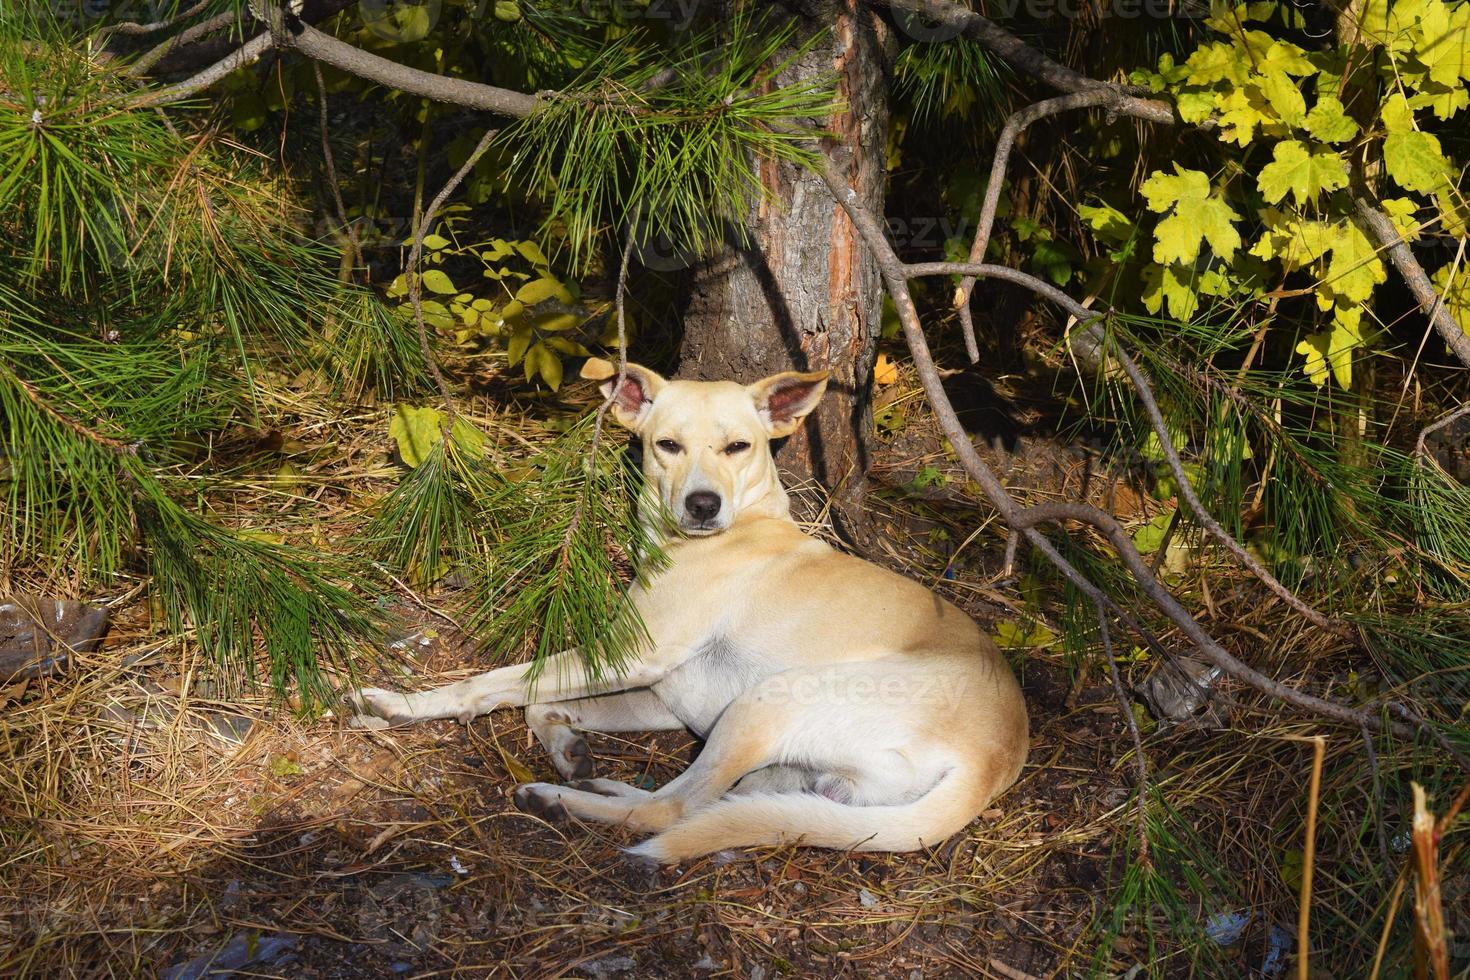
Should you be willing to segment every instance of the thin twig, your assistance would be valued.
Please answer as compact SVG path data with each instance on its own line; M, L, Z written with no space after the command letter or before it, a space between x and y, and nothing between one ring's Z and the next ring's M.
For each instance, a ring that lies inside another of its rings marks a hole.
M452 394L432 350L422 309L422 286L419 268L423 247L423 240L427 230L448 198L457 188L488 148L498 131L491 129L486 132L464 163L446 183L426 209L414 233L412 246L406 264L408 294L414 315L421 352L440 393L445 409L444 434L449 438L456 412Z
M627 337L625 315L625 298L627 273L634 242L631 227L627 233L621 260L615 295L615 311L618 333L618 368L613 385L596 412L593 422L593 431L589 447L585 483L561 544L561 567L564 571L569 560L571 544L585 513L585 504L595 471L605 416L616 400L627 377Z
M321 141L329 184L343 233L347 242L348 259L352 262L354 270L362 268L363 260L357 243L355 230L349 219L341 191L330 140L330 130L328 110L328 95L320 64L314 61L312 65L319 96Z
M245 42L242 46L189 78L174 85L139 94L128 101L127 107L138 108L157 106L184 101L205 90L236 70L250 64L274 47L273 40L269 33L262 33Z
M1105 608L1102 603L1095 603L1101 637L1116 698L1134 746L1137 783L1135 804L1138 840L1138 864L1146 866L1150 861L1147 828L1147 806L1148 792L1147 763L1144 753L1140 731L1118 669Z
M1325 753L1325 739L1319 735L1304 740L1313 743L1313 758L1309 789L1305 836L1303 848L1297 936L1298 953L1297 960L1297 980L1308 980L1310 956L1309 936L1310 916L1315 857L1317 814L1323 764Z
M1470 414L1470 402L1467 402L1424 428L1420 433L1415 442L1415 455L1421 459L1427 456L1426 441L1429 435Z
M1116 92L1103 88L1093 88L1060 96L1029 105L1012 114L1005 123L996 143L988 182L968 260L972 265L984 262L993 228L1010 155L1016 140L1025 129L1040 119L1074 109L1102 105L1116 99ZM959 315L966 350L972 364L979 361L979 352L969 302L976 280L975 276L964 276L956 288L953 303Z
M144 76L159 62L176 51L212 33L234 26L238 19L235 12L226 12L207 19L161 42L141 55L126 67L123 73L129 77L140 78Z
M114 34L125 36L141 36L167 29L174 26L204 10L209 5L209 0L198 0L200 1L170 18L146 23L132 22L120 22L104 26L97 31L96 38L102 41Z
M1283 584L1223 528L1203 504L1186 472L1146 375L1118 341L1103 330L1099 322L1105 314L1084 307L1065 292L1025 272L991 264L935 262L913 264L902 267L905 277L972 273L977 276L1003 279L1023 286L1064 308L1080 322L1077 328L1091 338L1105 355L1114 357L1127 375L1158 439L1163 456L1176 482L1179 494L1201 526L1230 551L1241 564L1271 591L1314 625L1353 641L1357 638L1349 626L1318 611Z
M1391 862L1387 833L1383 818L1383 800L1381 779L1372 732L1362 728L1361 732L1372 781L1372 792L1369 805L1373 810L1376 833L1382 863L1386 866Z

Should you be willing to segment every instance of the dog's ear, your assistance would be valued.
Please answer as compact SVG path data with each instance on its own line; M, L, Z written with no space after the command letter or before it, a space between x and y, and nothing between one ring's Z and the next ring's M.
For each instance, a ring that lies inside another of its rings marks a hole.
M746 386L771 439L790 435L807 415L814 410L825 392L828 380L828 372L783 372Z
M625 376L619 387L616 368L603 362L610 371L604 374L600 390L605 398L612 398L611 410L620 423L636 433L645 420L658 391L666 384L666 380L656 372L631 362L626 365ZM584 367L584 376L593 376Z

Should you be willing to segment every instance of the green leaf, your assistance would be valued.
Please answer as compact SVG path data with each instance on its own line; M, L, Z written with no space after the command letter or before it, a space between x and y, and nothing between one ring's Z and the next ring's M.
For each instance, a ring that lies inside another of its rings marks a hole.
M1446 3L1426 3L1419 22L1421 36L1413 51L1415 57L1425 67L1429 79L1437 85L1449 87L1456 86L1462 79L1470 81L1470 5L1460 3L1451 8Z
M442 440L445 417L442 411L431 406L419 407L401 404L395 407L389 426L389 436L396 442L401 460L412 469L418 467L426 457Z
M243 90L235 93L231 101L232 122L235 128L242 132L253 132L265 124L267 109L263 100L254 90Z
M533 338L533 330L529 324L522 324L513 329L507 346L508 364L513 367L524 358Z
M1325 143L1345 142L1356 136L1359 130L1357 122L1345 114L1344 106L1336 96L1325 95L1320 97L1306 117L1305 124L1307 131L1315 138Z
M449 240L440 235L431 233L426 235L423 240L423 248L433 251L442 249L450 244Z
M549 267L549 262L537 243L529 241L514 242L514 247L517 252L534 266L540 268Z
M1346 389L1351 386L1353 353L1363 342L1356 332L1345 323L1336 322L1328 329L1307 335L1296 347L1296 351L1306 357L1303 370L1318 388L1325 384L1329 370L1340 386Z
M1242 58L1234 44L1218 42L1199 46L1190 56L1186 63L1189 70L1187 81L1194 86L1209 86L1221 81L1229 81L1238 85L1244 83L1249 71L1249 62Z
M1264 58L1257 62L1256 69L1263 73L1280 73L1284 75L1305 76L1316 74L1318 69L1307 57L1305 51L1294 43L1277 39L1271 43Z
M552 336L545 338L542 342L551 349L559 353L570 356L587 357L592 356L590 351L582 344L570 338L563 336Z
M1306 117L1305 101L1297 81L1281 71L1272 71L1265 74L1259 83L1261 90L1280 119L1289 125L1296 127L1303 125Z
M1176 162L1174 175L1156 172L1145 181L1142 188L1149 209L1160 212L1173 209L1155 228L1154 260L1164 266L1177 261L1190 266L1198 258L1201 240L1207 241L1217 256L1228 261L1242 243L1233 223L1241 217L1222 199L1212 196L1208 178L1202 172L1182 169Z
M451 426L451 435L453 446L472 460L478 460L484 457L487 438L484 432L462 415L457 413Z
M1383 152L1385 166L1390 177L1400 186L1407 190L1432 194L1451 181L1450 166L1442 152L1438 138L1431 134L1418 131L1390 132L1384 141Z
M1171 509L1156 516L1146 524L1140 527L1133 535L1133 542L1140 554L1146 555L1153 554L1162 545L1175 514Z
M389 426L389 435L396 442L401 460L411 468L417 468L434 448L442 442L445 416L442 410L431 406L417 407L402 404L395 407ZM472 459L481 459L485 453L486 435L463 416L456 414L451 429L453 445Z
M1117 245L1127 242L1136 233L1136 227L1132 221L1117 209L1105 203L1097 206L1079 205L1077 209L1079 215L1099 239Z
M1176 163L1174 175L1157 170L1147 178L1141 188L1148 210L1160 213L1165 212L1180 199L1204 198L1211 192L1208 177L1203 172L1183 169Z
M563 375L562 365L559 357L543 343L536 343L527 350L524 363L525 379L530 382L538 374L554 392L559 388Z
M1209 118L1216 108L1216 93L1208 89L1184 89L1176 95L1175 103L1182 120L1187 123L1198 124Z
M1420 224L1416 218L1420 205L1416 200L1409 198L1393 198L1380 201L1380 206L1401 237L1408 242L1416 242L1420 236Z
M996 643L1004 649L1011 649L1021 647L1029 647L1040 648L1050 646L1059 641L1060 637L1042 622L1033 620L1025 623L1012 620L1004 620L997 624L994 636Z
M448 275L441 270L436 269L425 272L422 278L423 285L434 293L445 295L457 294L458 290Z
M1404 95L1400 92L1394 92L1385 98L1380 107L1380 118L1389 134L1413 132L1414 126L1413 111Z
M571 302L572 298L562 283L551 277L542 277L527 283L519 289L515 295L516 300L526 306L532 306L551 298L556 297L564 303Z
M1470 273L1462 262L1456 271L1456 262L1452 260L1433 274L1432 281L1446 308L1465 333L1470 334ZM1455 272L1455 280L1451 282L1450 275Z
M1347 170L1336 152L1327 147L1309 146L1297 140L1285 140L1276 144L1273 151L1273 161L1262 169L1257 178L1257 185L1266 201L1273 204L1279 202L1289 190L1299 206L1315 202L1322 192L1341 188L1347 185Z
M1143 269L1144 289L1142 295L1143 302L1150 313L1158 314L1167 302L1169 315L1181 321L1189 321L1197 310L1199 305L1192 268L1175 263L1168 266L1150 264Z
M1336 298L1340 297L1354 304L1364 303L1371 297L1374 287L1386 279L1386 271L1375 246L1354 220L1347 220L1333 227L1332 253L1323 284L1330 292L1334 303L1338 305Z
M1222 141L1234 142L1243 147L1251 142L1258 127L1264 129L1276 120L1275 111L1259 87L1252 85L1235 89L1219 100L1221 136Z

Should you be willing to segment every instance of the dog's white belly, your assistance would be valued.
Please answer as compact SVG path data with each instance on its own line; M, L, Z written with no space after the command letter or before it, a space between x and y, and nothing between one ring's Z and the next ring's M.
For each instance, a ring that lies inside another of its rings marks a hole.
M730 702L761 680L780 669L777 665L736 645L723 635L716 635L701 643L696 653L652 686L652 690L683 723L701 737L706 736Z

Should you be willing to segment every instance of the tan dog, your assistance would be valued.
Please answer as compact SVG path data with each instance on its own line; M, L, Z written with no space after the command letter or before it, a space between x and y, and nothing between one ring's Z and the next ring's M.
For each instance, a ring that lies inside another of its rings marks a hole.
M683 534L664 543L670 566L632 594L652 642L623 677L587 680L575 649L549 659L542 684L561 679L557 691L539 690L526 718L570 786L530 783L514 793L519 808L548 817L571 815L656 835L632 849L633 855L669 864L723 848L784 842L875 851L905 851L936 844L963 828L1020 773L1027 751L1027 715L1017 683L999 651L963 612L911 581L805 536L793 522L767 443L792 432L822 397L826 374L782 373L747 387L729 382L668 381L646 368L631 364L612 404L616 417L643 439L646 486L679 521ZM656 792L590 776L592 759L578 730L609 732L690 728L708 741L690 768ZM392 723L473 716L530 701L523 665L499 669L431 691L408 694L369 689L356 693L358 709Z

